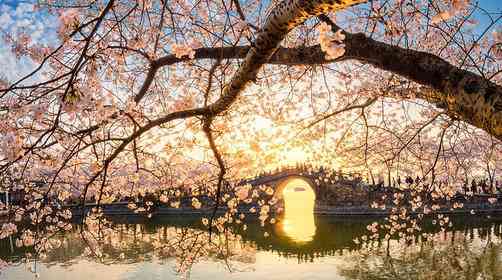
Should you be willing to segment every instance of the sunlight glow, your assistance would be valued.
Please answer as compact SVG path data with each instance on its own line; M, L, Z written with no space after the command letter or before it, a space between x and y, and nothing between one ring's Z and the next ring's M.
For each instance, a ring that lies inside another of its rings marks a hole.
M281 161L283 165L290 166L294 166L295 164L305 162L309 155L308 153L302 150L298 149L289 149L291 150L282 151L281 153L285 155L285 158Z
M293 179L287 183L282 192L285 206L285 215L281 225L283 232L293 240L300 243L312 241L315 234L316 228L314 220L314 215L315 193L307 182L301 179Z

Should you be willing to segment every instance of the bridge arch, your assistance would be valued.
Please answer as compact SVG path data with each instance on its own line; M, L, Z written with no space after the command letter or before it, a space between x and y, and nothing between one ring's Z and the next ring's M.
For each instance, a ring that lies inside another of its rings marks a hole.
M297 175L291 175L281 180L276 184L274 192L274 197L278 200L283 200L284 191L286 187L290 186L296 182L298 182L299 187L309 187L310 189L311 190L307 189L304 191L312 191L314 195L314 199L317 199L318 194L317 193L317 188L311 178L305 176Z
M297 176L293 175L280 180L276 185L275 194L275 198L279 200L279 204L283 212L283 218L277 225L278 233L286 236L295 242L303 243L312 241L316 232L316 228L314 214L314 210L316 202L316 186L311 179L303 176Z

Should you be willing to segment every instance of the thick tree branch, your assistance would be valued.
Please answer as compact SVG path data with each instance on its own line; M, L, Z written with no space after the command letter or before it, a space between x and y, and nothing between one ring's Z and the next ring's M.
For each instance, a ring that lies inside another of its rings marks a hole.
M366 2L367 0L306 0L286 0L277 4L269 15L265 24L258 34L253 47L249 48L243 63L227 85L223 90L222 97L209 107L213 115L220 113L228 108L236 99L239 94L247 85L251 81L255 80L258 72L263 64L267 63L277 49L280 43L290 30L302 23L309 18L326 12L340 10L356 4ZM160 59L152 64L152 68L160 67L178 59L172 56L168 56ZM143 85L139 94L135 97L135 101L139 102L148 89L149 85ZM220 59L225 58L220 55Z
M446 109L449 115L467 122L486 131L502 141L502 87L484 78L469 71L461 69L439 57L429 53L402 48L377 41L367 37L363 34L352 34L345 32L346 38L346 50L343 59L355 59L359 61L368 63L380 69L388 71L407 78L425 86L432 88L435 91L424 90L420 98L437 103Z
M229 89L240 91L246 83L256 77L256 73L263 63L287 65L313 65L348 60L356 60L396 74L405 77L422 85L429 87L434 90L424 90L420 98L433 102L447 109L447 113L452 117L460 119L486 131L502 141L502 87L480 76L456 66L435 55L430 53L403 48L374 40L361 33L354 34L345 32L345 55L335 60L327 60L319 45L302 48L277 48L275 52L267 52L271 57L267 60L261 56L264 50L252 49L248 46L216 48L202 48L196 50L195 59L241 59L247 54L248 63L243 66L233 82L229 85ZM179 59L169 54L152 63L153 74L160 67L189 59ZM135 98L138 103L146 92L146 85ZM260 55L250 55L249 53L259 51ZM330 18L320 17L322 21ZM257 61L249 56L254 57L258 56ZM334 29L339 28L333 25ZM147 77L146 81L151 81Z

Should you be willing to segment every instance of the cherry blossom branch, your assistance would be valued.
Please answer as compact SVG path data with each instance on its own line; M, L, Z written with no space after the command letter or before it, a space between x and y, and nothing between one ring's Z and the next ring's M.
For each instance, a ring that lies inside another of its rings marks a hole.
M276 48L272 53L268 52L269 60L261 56L265 53L260 53L259 59L251 58L257 55L249 54L256 49L246 46L196 49L194 59L216 58L221 59L243 59L245 55L248 63L243 65L235 77L241 77L233 82L239 92L248 81L254 79L259 68L265 63L287 65L315 65L347 60L356 60L399 75L435 90L432 96L419 95L419 97L430 102L431 97L440 101L440 105L446 108L449 115L462 120L486 131L498 139L502 140L502 87L480 76L451 64L445 60L433 54L404 48L377 41L367 37L361 33L355 34L344 32L345 53L342 57L332 60L326 59L324 54L319 45L301 48ZM142 88L135 98L138 103L146 93L157 69L163 66L190 60L188 57L178 58L173 55L169 55L154 61ZM338 31L339 27L332 25L333 31ZM320 16L321 20L327 20L326 16ZM247 75L246 82L240 80ZM259 45L259 37L256 44Z
M318 15L328 11L333 11L343 9L356 4L366 2L366 0L349 0L327 1L318 0L314 1L298 0L292 0L290 1L282 1L273 9L265 24L259 33L254 43L254 46L248 49L243 63L228 85L224 88L221 99L212 106L211 111L215 114L219 113L226 109L237 97L240 92L246 87L249 82L255 80L258 72L264 64L268 62L272 56L277 50L280 43L287 34L294 28L312 16ZM148 72L155 72L157 67L178 62L180 59L172 55L160 59L156 62L152 63L153 70ZM140 92L134 99L137 103L141 100L148 89L151 82L148 78L147 83L144 83ZM225 58L220 55L220 59ZM194 56L197 57L197 51Z
M364 103L360 104L353 105L347 106L339 110L337 110L314 121L309 124L306 128L309 128L319 123L320 122L339 114L355 109L363 109L373 104L378 98L374 97L372 98L368 98Z
M210 237L211 237L213 221L216 215L216 211L217 211L220 205L222 186L224 182L224 177L226 173L226 168L222 157L214 140L211 128L212 118L205 118L203 125L203 130L205 134L209 144L211 150L212 150L213 154L217 161L220 171L218 175L217 189L215 195L215 203L211 217L209 225L210 225L209 230Z

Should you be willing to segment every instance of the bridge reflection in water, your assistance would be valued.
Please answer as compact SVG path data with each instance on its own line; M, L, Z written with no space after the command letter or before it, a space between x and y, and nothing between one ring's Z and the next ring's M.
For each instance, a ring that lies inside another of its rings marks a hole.
M313 240L316 232L316 228L314 216L315 194L311 187L304 179L294 178L287 181L282 189L282 198L283 196L285 210L284 217L278 225L280 231L297 243L305 243Z
M76 224L73 231L49 237L58 243L36 264L41 273L42 280L91 279L105 278L110 280L127 279L175 279L175 261L184 256L185 252L194 248L208 248L207 255L201 255L202 261L194 266L194 279L218 278L247 279L267 278L271 275L281 280L286 275L293 279L307 275L304 279L361 279L361 275L371 275L364 279L388 279L389 272L402 274L391 279L432 279L430 271L441 271L442 279L500 279L502 264L501 246L502 234L502 217L452 216L453 226L444 232L427 220L421 229L437 237L431 244L415 243L399 246L392 242L393 250L403 253L402 258L389 260L387 254L379 254L379 251L358 254L360 246L352 241L367 233L366 226L378 220L369 217L351 218L315 216L317 229L311 241L299 243L272 230L272 225L261 226L259 222L248 221L249 228L244 231L228 226L228 238L211 244L218 246L216 251L207 246L207 230L196 216L160 216L149 219L130 217L117 219L103 241L108 240L101 248L101 257L86 253L87 241L83 239L80 226ZM34 279L33 275L24 266L26 253L34 254L32 247L11 249L8 238L0 241L0 259L12 261L15 265L0 274L0 279ZM481 277L459 277L456 271L477 274ZM389 243L379 240L374 249L387 248ZM410 249L420 249L423 245L425 249L418 254ZM231 275L229 271L240 271L244 273ZM263 236L263 230L270 231L270 236ZM231 232L237 233L233 238Z

